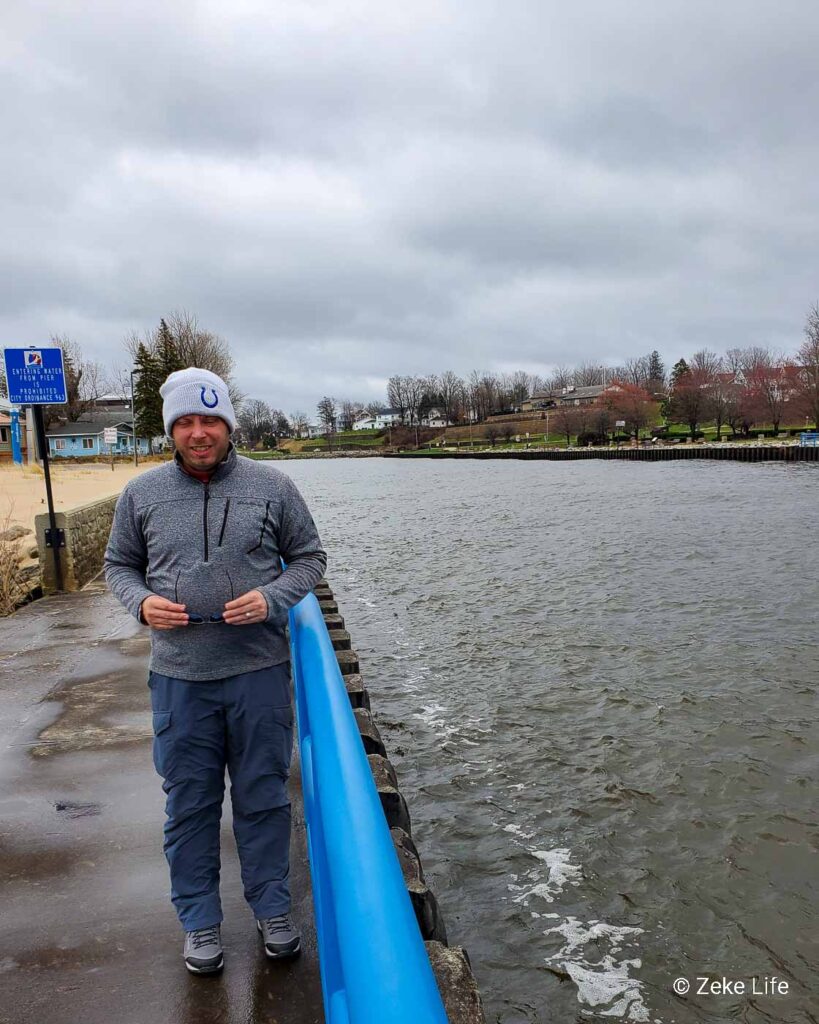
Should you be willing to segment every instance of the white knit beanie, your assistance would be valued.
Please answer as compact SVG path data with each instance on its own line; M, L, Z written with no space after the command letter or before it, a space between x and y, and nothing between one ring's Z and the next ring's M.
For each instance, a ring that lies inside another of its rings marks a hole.
M231 433L236 429L236 417L225 382L217 375L205 369L190 367L170 374L160 388L160 394L163 399L162 415L166 434L170 437L174 422L182 416L197 414L204 416L218 416L226 422Z

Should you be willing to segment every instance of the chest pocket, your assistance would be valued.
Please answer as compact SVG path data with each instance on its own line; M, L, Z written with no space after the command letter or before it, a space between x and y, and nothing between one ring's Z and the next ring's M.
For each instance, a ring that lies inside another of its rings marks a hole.
M238 554L268 560L279 551L275 529L273 502L234 497L226 504L221 532L221 544Z

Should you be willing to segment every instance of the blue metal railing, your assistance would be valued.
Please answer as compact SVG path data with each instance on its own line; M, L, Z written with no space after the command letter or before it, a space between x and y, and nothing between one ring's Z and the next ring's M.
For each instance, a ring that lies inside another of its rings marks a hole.
M291 650L296 699L306 823L326 1024L446 1024L447 1020L404 881L334 651L317 600L311 593L290 612Z
M804 432L800 434L800 447L819 447L819 432Z

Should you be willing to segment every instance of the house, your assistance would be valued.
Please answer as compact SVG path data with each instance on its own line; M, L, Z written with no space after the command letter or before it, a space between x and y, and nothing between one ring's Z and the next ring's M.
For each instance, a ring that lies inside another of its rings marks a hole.
M5 461L12 459L11 428L11 415L4 410L0 408L0 460Z
M12 421L11 412L15 407L7 399L0 396L0 462L9 462L13 459L11 427ZM27 432L25 428L25 414L20 409L20 437L22 453L25 461L27 451Z
M113 393L108 393L99 396L94 403L95 412L111 412L120 411L120 413L130 412L131 406L131 400L129 396Z
M533 393L521 406L521 411L525 412L571 405L578 406L595 404L607 389L605 385L597 385L581 387L570 385L566 387Z
M401 415L399 410L390 408L386 408L378 411L376 415L362 418L356 421L353 425L353 430L374 429L381 430L401 424Z
M430 407L421 417L421 425L426 427L435 428L443 428L450 425L449 421L447 420L443 411L435 407Z
M124 418L116 412L85 414L75 422L52 424L46 431L50 455L54 457L90 457L116 454L121 455L133 453L133 425L129 418ZM117 440L115 444L106 444L103 439L104 429L114 427L117 431ZM152 449L148 438L138 437L139 454L148 455Z

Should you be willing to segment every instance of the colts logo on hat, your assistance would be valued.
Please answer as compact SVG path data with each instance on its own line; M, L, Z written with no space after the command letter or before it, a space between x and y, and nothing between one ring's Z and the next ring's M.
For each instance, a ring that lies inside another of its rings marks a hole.
M203 405L208 408L215 408L218 404L218 396L214 388L209 389L214 397L212 402L207 401L205 397L206 388L203 386L201 389L201 400Z

